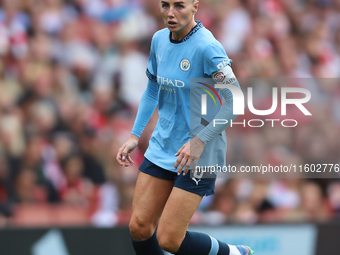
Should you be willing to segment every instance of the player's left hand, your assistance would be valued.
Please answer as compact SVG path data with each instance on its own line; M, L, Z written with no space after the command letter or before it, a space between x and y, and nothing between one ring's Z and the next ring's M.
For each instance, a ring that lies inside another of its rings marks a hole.
M179 149L175 155L176 156L178 156L174 166L176 170L178 167L178 175L182 173L183 171L183 175L187 174L190 166L193 162L193 168L194 170L200 157L204 149L205 145L198 137L194 137L193 139L185 144Z

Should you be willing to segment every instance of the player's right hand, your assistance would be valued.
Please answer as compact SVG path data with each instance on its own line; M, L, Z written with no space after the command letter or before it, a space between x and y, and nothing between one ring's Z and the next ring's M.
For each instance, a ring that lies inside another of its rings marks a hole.
M131 135L127 142L125 143L119 148L116 158L119 164L125 167L131 166L135 163L134 162L131 157L131 152L135 149L138 144L139 139L140 138L135 135L131 134Z

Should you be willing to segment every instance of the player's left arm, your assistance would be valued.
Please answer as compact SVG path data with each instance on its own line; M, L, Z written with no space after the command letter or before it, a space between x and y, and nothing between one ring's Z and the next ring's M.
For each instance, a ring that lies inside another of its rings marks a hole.
M228 127L230 122L228 120L228 123L214 126L213 122L211 122L203 129L190 141L182 146L178 151L175 156L179 156L178 157L174 166L176 170L178 168L179 175L184 168L184 175L188 172L190 166L193 161L193 168L194 170L200 157L203 151L206 144ZM228 89L221 89L220 91L225 100L225 104L221 108L217 114L214 119L220 119L233 120L238 116L233 114L233 99L231 91ZM241 88L233 72L231 67L228 65L218 71L212 74L212 77L216 83L225 84L230 84L239 88ZM220 73L219 77L224 76L223 82L220 80L218 81L214 78L217 73Z
M182 146L178 151L175 156L178 156L174 166L178 171L178 175L183 171L185 175L188 171L193 161L193 168L194 170L206 144L228 127L230 122L229 121L225 124L221 125L214 125L212 121L203 129L190 141ZM210 57L205 67L205 72L210 74L216 83L226 84L230 84L239 88L241 88L234 74L230 65L231 64L231 60L227 58L223 48L219 47L219 45L215 45L215 46L206 51L206 55L218 56L214 58ZM222 119L233 120L238 116L233 114L233 99L231 91L228 89L221 89L220 92L225 99L225 103L217 114L214 119ZM224 76L223 80L219 79ZM219 77L218 81L215 77ZM210 51L217 51L211 53Z
M238 115L233 115L233 96L231 90L224 88L226 89L220 89L220 91L225 100L225 103L217 114L214 119L221 119L229 121L225 124L214 125L212 121L203 129L198 133L196 137L200 139L204 144L206 144L228 127L231 121L228 120L234 120ZM230 65L227 65L217 72L213 73L212 77L216 84L225 84L232 85L240 89L240 85L235 76ZM217 73L221 73L218 77L224 76L224 80L216 80L215 78Z

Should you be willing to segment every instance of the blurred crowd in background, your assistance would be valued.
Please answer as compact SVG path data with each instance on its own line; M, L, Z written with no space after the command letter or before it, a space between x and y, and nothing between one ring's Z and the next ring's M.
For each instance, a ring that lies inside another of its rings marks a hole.
M141 96L147 84L146 69L151 39L154 32L165 27L160 16L159 0L0 0L0 226L40 224L92 224L98 226L111 226L128 223L135 181L152 131L157 119L157 113L153 116L132 156L135 162L132 167L122 168L115 160L118 148L128 139ZM334 78L340 78L340 0L201 0L197 16L223 45L233 62L232 67L242 86L242 79L251 78ZM191 222L196 224L309 222L330 221L340 216L340 182L335 179L236 179L218 178L215 196L205 197ZM309 107L314 117L300 119L297 128L231 128L227 130L228 142L227 163L233 165L328 163L340 163L340 82L323 83L299 82L311 91L313 99ZM259 84L258 102L271 102L271 85Z

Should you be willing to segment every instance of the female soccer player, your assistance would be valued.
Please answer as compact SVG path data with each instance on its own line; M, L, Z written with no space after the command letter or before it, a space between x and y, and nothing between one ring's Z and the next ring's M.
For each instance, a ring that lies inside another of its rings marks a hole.
M230 67L231 60L227 56L222 46L203 25L200 21L195 21L194 17L198 10L199 2L194 0L160 0L162 18L167 28L156 32L152 40L150 56L146 73L149 79L147 87L142 97L132 132L128 141L122 145L117 154L117 161L125 167L135 164L130 155L137 145L139 138L158 104L159 119L151 138L140 171L137 181L133 201L133 210L129 227L132 238L133 246L137 255L163 255L163 250L180 255L252 255L253 251L249 247L229 245L218 240L206 234L187 231L190 220L204 195L210 195L214 193L215 178L190 179L189 168L194 169L200 158L207 158L215 160L225 159L226 151L222 150L212 153L209 145L223 141L224 130L228 125L220 125L215 127L212 123L202 127L195 137L190 140L190 78L214 77L216 82L227 83L234 81L233 85L239 86ZM219 110L215 119L228 119L232 113L232 99L230 91L226 89L219 90L227 102Z

